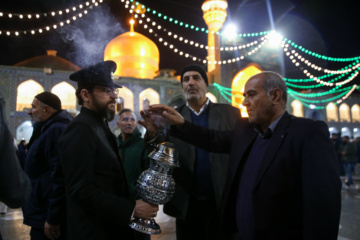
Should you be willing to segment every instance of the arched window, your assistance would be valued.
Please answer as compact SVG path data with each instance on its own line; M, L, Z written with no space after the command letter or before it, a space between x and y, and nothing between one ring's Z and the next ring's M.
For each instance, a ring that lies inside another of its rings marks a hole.
M337 122L340 120L338 119L337 106L333 103L332 102L328 104L326 108L327 121L329 122L333 121Z
M51 91L53 93L59 97L61 101L62 105L62 109L68 110L69 109L76 110L76 98L75 91L76 91L74 87L68 83L64 82L61 82L53 87Z
M206 94L207 99L208 97L210 101L214 103L217 103L217 99L212 93L208 92Z
M122 97L118 97L116 107L116 112L119 113L122 109L126 108L124 106L124 99Z
M352 122L360 122L360 108L358 104L356 104L352 106L351 111Z
M292 114L295 116L300 117L304 117L303 105L302 104L299 100L294 100L291 104L292 110Z
M44 89L40 84L33 80L27 80L19 85L17 89L17 96L16 111L23 111L31 108L31 105L35 96L40 93L44 91Z
M344 103L342 104L341 104L339 108L340 122L351 122L350 115L350 110L349 106L345 103Z
M118 105L119 103L123 108L127 108L133 110L134 112L134 95L132 91L128 88L124 86L121 87L123 88L119 88L119 93L118 95L119 97L117 101L118 101ZM117 112L121 111L121 109L117 108Z
M148 88L144 90L139 94L139 110L143 110L145 108L144 103L147 104L151 105L155 104L159 104L160 102L160 95L154 90L150 88Z
M248 115L246 111L246 109L242 104L242 103L244 99L243 95L244 91L244 86L250 77L258 73L262 72L259 67L254 64L251 64L239 72L237 73L232 82L232 98L231 96L232 101L232 105L239 108L241 112L241 116L244 117L248 117Z

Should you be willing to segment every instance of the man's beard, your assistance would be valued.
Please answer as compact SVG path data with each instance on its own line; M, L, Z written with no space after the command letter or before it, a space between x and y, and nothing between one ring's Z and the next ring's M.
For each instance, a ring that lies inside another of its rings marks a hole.
M104 117L106 121L112 121L114 119L115 115L115 110L111 110L108 108L108 104L112 103L112 101L107 102L105 105L100 104L97 100L97 99L93 97L93 103L96 109L96 111L103 119Z

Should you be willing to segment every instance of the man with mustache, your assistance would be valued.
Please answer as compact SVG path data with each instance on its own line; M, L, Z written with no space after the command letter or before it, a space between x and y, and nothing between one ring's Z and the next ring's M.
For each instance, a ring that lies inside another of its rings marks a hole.
M129 227L130 221L133 217L148 219L155 216L158 209L157 205L147 203L140 199L136 200L131 199L121 157L119 155L115 137L108 127L108 122L114 119L116 101L118 94L117 88L122 87L113 83L113 73L116 69L116 63L112 61L105 61L81 70L70 75L70 79L77 82L78 87L76 91L78 102L82 107L79 115L69 124L60 140L61 158L63 169L67 202L67 213L68 239L97 239L135 239L135 231Z
M288 114L286 110L287 94L287 86L279 74L272 72L262 72L251 77L245 85L243 106L246 106L249 116L248 120L240 119L233 131L218 131L201 128L183 118L175 109L165 105L152 105L147 113L160 111L172 126L171 133L182 140L213 152L230 153L226 184L222 206L223 225L226 230L240 233L240 240L313 240L317 239L336 240L338 236L341 204L341 183L338 171L338 163L335 150L329 136L328 126L322 121L300 118ZM152 121L145 113L140 112L149 127Z
M171 137L168 140L174 144L174 148L179 151L180 168L174 169L174 176L176 185L175 189L175 193L171 201L164 205L164 212L171 216L176 217L176 234L178 240L182 240L201 239L205 240L216 239L229 239L228 236L219 236L217 230L219 219L216 210L220 208L220 202L225 184L226 172L228 160L228 155L224 154L210 153L205 150L184 142L177 138ZM177 110L186 120L210 129L225 130L230 130L234 128L236 122L240 117L240 110L228 104L212 103L206 96L208 88L208 79L205 69L201 66L196 64L192 64L185 67L181 73L181 83L186 103L178 107ZM155 135L146 136L156 142L163 142L162 134L158 134L157 139L152 139ZM213 208L213 212L208 210Z

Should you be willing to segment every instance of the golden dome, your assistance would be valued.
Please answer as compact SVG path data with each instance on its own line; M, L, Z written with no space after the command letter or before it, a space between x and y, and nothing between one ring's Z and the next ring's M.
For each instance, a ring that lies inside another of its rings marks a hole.
M113 74L120 76L126 77L143 78L153 79L156 75L156 73L159 69L159 51L155 43L143 35L134 31L130 31L122 34L116 37L109 42L106 47L104 53L104 60L110 60L115 61L117 65L117 71Z

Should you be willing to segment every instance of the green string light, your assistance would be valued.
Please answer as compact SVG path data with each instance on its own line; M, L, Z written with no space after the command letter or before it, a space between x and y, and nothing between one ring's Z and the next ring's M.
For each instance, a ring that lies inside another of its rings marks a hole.
M294 48L298 49L307 54L314 57L325 60L329 61L338 62L348 62L360 60L360 56L358 56L350 58L335 58L322 55L311 51L306 49L303 47L286 38L282 39ZM252 33L242 33L238 34L238 37L255 37L259 36L266 35L272 31L262 31L264 32ZM189 27L193 30L194 28L197 32L200 28L202 32L208 33L210 31L203 29L205 28L194 27L196 26L190 25L193 27ZM161 13L155 14L158 12L154 9L151 13L159 17L163 16L162 15ZM169 18L168 22L174 22L174 24L176 24L180 21ZM222 35L225 33L221 32L216 32L216 34ZM147 8L147 12L151 12L151 8ZM179 26L183 26L184 24L183 22L180 22ZM188 28L189 24L185 24L185 29L186 28ZM134 3L134 0L130 0L130 2ZM135 1L136 4L139 4L139 2Z
M349 58L335 58L322 55L319 54L306 49L301 46L300 46L296 44L290 40L286 38L284 38L284 41L287 42L291 46L302 51L303 52L311 56L328 61L339 62L346 62L355 61L360 59L360 56Z
M311 108L319 109L323 109L327 106L312 106L315 104L322 104L326 103L331 102L344 96L352 89L352 86L338 89L336 89L340 87L338 85L338 87L330 90L326 92L316 93L300 93L288 88L287 93L293 98L299 101L305 106ZM230 92L234 91L230 88L227 88L220 85L216 83L212 84L219 92L223 97L224 99L230 103L232 103L231 99L228 96L239 98L241 98L242 97L237 94L233 94ZM326 95L332 94L336 94L334 93L341 93L337 95L332 97L317 100L305 99L307 98L311 98L322 97ZM360 90L359 86L355 89ZM334 102L335 105L338 102Z

